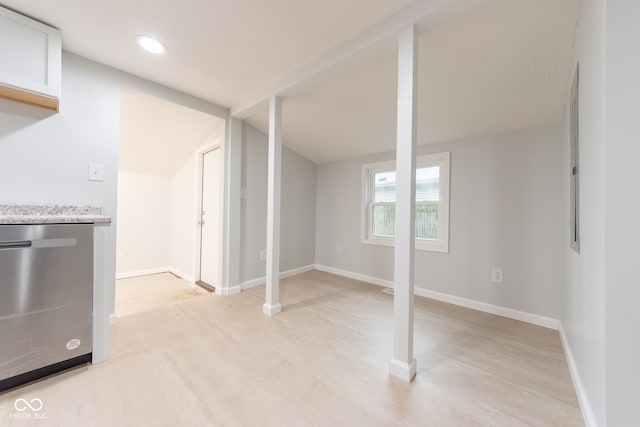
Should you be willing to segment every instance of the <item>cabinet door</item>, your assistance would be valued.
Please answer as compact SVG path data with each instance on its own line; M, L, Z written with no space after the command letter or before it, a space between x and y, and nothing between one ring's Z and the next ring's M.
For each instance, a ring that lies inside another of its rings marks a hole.
M0 63L0 84L56 98L60 98L61 50L61 38L58 30L7 9L0 7L0 58L4 59Z

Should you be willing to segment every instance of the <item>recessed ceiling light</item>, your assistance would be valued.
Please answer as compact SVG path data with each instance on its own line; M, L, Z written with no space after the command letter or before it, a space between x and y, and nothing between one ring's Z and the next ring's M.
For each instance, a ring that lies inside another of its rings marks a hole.
M156 54L160 54L166 52L167 49L165 45L156 39L152 37L144 35L139 35L135 38L138 45L149 52Z

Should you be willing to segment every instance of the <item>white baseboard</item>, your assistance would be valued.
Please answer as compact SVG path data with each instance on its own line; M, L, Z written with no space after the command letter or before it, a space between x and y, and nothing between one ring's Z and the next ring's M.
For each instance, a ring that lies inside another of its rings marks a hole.
M280 273L279 277L282 279L316 269L316 265L311 264L313 265L309 265L288 270ZM266 280L266 276L258 278L243 282L240 285L243 290L259 286L265 284Z
M121 273L116 273L116 279L122 279L140 276L169 272L172 267L159 267L157 268L149 269L133 271Z
M266 277L262 277L260 278L254 279L247 281L241 283L240 285L242 290L244 290L259 286L265 284L266 280Z
M349 278L361 281L380 286L385 287L393 288L394 286L393 280L391 281L349 271L327 266L323 265L316 264L314 269L321 271L330 273Z
M140 270L128 272L120 273L116 273L116 279L122 279L141 276L163 273L169 272L191 283L195 283L194 277L190 275L185 273L180 270L173 267L168 266L166 267L161 267L150 269Z
M215 293L224 296L229 296L241 293L242 287L239 285L231 287L216 287L215 289Z
M118 317L115 313L111 313L109 317L109 324L111 325L115 325L117 322Z
M169 267L168 272L169 272L193 284L195 283L195 278L191 275L187 274L180 270L173 267Z
M416 295L460 306L521 321L532 324L556 330L558 329L558 321L555 319L500 306L447 294L416 287L414 291ZM369 283L380 286L392 288L395 287L393 281L378 278L322 265L317 265L314 267L318 270Z
M288 270L280 273L280 279L285 278L304 273L315 269L315 265L311 264L311 265L304 266Z
M561 322L559 322L559 333L571 376L586 427L597 427L597 423L589 400L585 390L570 346Z
M415 292L416 295L468 308L524 322L558 331L558 320L551 318L509 308L447 294L416 287Z

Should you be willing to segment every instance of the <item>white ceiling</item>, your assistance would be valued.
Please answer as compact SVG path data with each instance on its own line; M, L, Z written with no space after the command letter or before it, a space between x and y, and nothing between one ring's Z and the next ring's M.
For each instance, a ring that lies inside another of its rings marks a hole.
M580 0L498 0L420 36L420 53L418 112L418 144L424 144L503 132L561 122L570 76L570 53ZM396 87L397 83L396 40L390 40L353 57L339 66L303 93L286 99L283 105L283 135L287 145L317 163L393 150L395 146ZM267 131L267 115L264 111L247 120L261 130Z
M171 176L181 167L198 148L210 139L219 131L224 129L224 120L207 114L158 99L122 90L121 99L119 149L119 164L118 169L122 171L161 176Z
M61 29L64 49L94 60L166 85L226 107L231 107L341 43L352 38L384 18L412 2L407 0L191 0L182 2L173 0L2 0L3 4ZM168 48L168 55L157 57L142 53L133 41L137 34L147 34L159 38Z
M502 132L561 121L569 79L570 48L581 0L192 0L184 3L170 0L57 0L1 0L3 4L62 29L64 49L230 108L273 87L376 27L417 10L434 10L418 22L421 29L430 28L420 39L419 125L418 134L420 144ZM299 90L286 92L283 122L285 143L317 163L391 150L395 139L396 71L395 40L386 40L311 78ZM168 46L168 54L158 57L143 52L133 43L136 34L155 35ZM265 111L248 119L253 124L266 131Z

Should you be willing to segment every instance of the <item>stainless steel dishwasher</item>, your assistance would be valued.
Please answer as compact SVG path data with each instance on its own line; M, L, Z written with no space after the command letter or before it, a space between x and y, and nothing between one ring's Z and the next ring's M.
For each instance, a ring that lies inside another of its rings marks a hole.
M93 224L47 224L43 225L0 225L0 392L64 369L91 361L92 341L93 279Z

